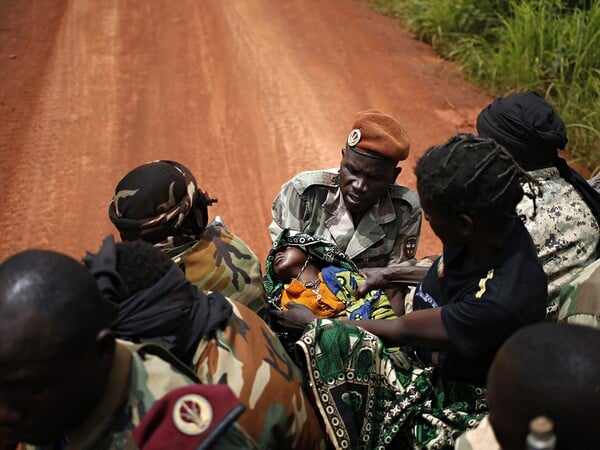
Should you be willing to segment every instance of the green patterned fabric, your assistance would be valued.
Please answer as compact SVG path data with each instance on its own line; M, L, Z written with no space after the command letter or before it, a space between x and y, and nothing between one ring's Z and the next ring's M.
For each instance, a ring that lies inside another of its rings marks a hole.
M466 430L475 427L487 412L484 389L461 383L446 381L437 377L434 368L425 366L408 352L389 353L376 336L359 328L333 320L321 319L310 324L296 345L306 365L314 396L328 434L335 448L364 449L410 448L451 449L457 437Z

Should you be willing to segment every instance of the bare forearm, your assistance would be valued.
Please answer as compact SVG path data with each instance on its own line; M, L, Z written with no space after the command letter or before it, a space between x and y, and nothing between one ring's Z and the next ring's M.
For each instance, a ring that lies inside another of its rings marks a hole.
M406 343L443 350L452 350L453 346L445 329L441 317L441 308L428 310L416 311L393 320L378 320L352 321L351 324L361 327L370 332L376 335L383 341L386 346L394 346Z

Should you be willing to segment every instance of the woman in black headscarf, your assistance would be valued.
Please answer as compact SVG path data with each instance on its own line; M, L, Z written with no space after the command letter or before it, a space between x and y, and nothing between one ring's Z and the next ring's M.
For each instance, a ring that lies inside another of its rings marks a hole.
M558 149L564 149L568 141L566 126L552 106L535 92L525 92L497 98L480 112L477 121L477 129L480 136L492 138L505 147L522 167L539 183L541 194L535 201L525 197L518 207L518 211L522 216L535 244L549 281L548 314L553 318L556 311L560 286L569 282L578 275L583 268L600 256L600 195L575 171L558 154Z

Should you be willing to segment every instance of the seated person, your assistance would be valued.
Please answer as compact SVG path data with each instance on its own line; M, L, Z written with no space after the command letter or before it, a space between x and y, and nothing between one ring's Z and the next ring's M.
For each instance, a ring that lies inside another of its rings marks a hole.
M409 157L410 141L404 126L394 117L381 111L371 109L358 112L350 127L342 149L339 167L301 172L283 184L272 205L272 222L268 229L273 242L284 228L311 235L337 245L356 265L367 278L359 290L359 298L374 289L387 288L389 280L403 280L416 285L428 270L414 264L421 230L422 212L416 193L396 181L402 170L399 164ZM396 283L388 293L389 297L405 295L407 288Z
M162 250L180 266L189 280L203 290L220 292L224 295L245 305L266 318L266 302L259 259L249 247L219 220L208 223L208 206L217 201L200 190L192 173L179 162L161 160L150 162L128 172L116 186L115 193L109 207L109 217L118 230L123 241L141 239L151 243Z
M84 260L97 281L111 309L111 328L117 337L138 343L149 342L159 344L191 368L203 384L227 384L247 408L236 423L263 448L314 449L324 445L324 437L312 405L304 394L301 374L276 337L261 318L247 307L216 292L205 293L189 282L181 270L160 250L141 240L123 242L115 245L112 236L108 236L97 254L88 254Z
M367 319L384 319L396 317L388 298L382 290L373 290L360 299L355 296L355 292L364 279L352 261L333 244L303 233L297 233L285 228L276 240L266 259L264 282L270 304L277 309L287 310L289 305L297 303L305 305L319 318L346 316L352 320Z
M525 196L517 207L518 214L522 216L526 227L531 235L548 279L548 318L556 320L560 287L571 281L588 265L600 257L600 194L559 156L558 149L564 149L568 141L566 126L552 106L535 92L523 92L496 99L481 111L477 120L477 129L480 136L494 139L508 151L522 168L536 181L540 195L534 195L525 184Z
M309 325L296 346L302 352L315 398L323 415L329 437L336 447L356 448L358 444L370 448L449 448L462 432L477 425L486 412L485 385L488 369L497 350L512 333L523 326L543 320L545 316L547 281L530 236L514 209L524 194L520 181L531 181L510 155L493 140L458 134L443 145L431 147L418 162L415 170L419 195L426 219L444 244L443 253L418 286L414 300L414 311L392 320L361 320L344 323L340 320L322 319L314 320L314 313L300 306L274 314L280 324ZM392 353L382 346L404 345L401 351Z
M192 435L180 410L170 409L164 418L156 418L145 426L145 435L152 435L157 428L163 430L162 438L182 449L194 449L205 443L212 443L214 449L240 448L251 449L259 448L234 421L244 408L228 387L198 385L195 375L170 355L152 345L135 348L130 344L115 339L109 328L109 319L104 300L93 278L84 266L66 255L49 251L29 250L10 257L0 265L0 411L0 427L9 435L9 439L40 450L142 448L145 440L136 427L145 421L148 412L161 398L200 400L214 409L211 426L191 427Z
M600 330L578 325L548 323L546 322L525 327L512 335L499 350L489 371L487 396L489 409L489 425L468 432L459 438L456 448L460 450L491 450L495 449L512 450L524 449L529 424L532 419L541 415L548 417L553 423L556 437L556 450L583 448L596 448L600 439L600 429L598 425L598 406L600 402L599 372L600 368ZM489 443L483 447L482 441Z
M600 258L588 266L572 281L562 286L560 294L559 303L558 321L564 321L573 324L577 324L600 328Z

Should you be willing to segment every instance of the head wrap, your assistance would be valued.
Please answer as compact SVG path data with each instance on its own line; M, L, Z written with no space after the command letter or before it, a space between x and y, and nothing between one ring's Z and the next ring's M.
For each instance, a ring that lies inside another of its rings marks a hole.
M507 149L515 158L517 162L526 166L530 164L541 164L554 165L558 170L561 177L574 186L579 192L600 224L600 194L591 187L583 177L570 167L564 159L558 156L558 149L564 149L568 141L565 124L550 104L534 92L512 94L503 98L497 98L480 112L476 124L478 132L481 136L492 138ZM596 254L600 257L600 245Z
M358 113L347 139L347 146L352 150L363 155L376 158L390 160L396 162L404 160L408 157L410 145L408 136L404 127L393 117L377 110L369 109Z
M480 136L492 138L507 149L520 164L532 163L537 164L546 162L550 163L558 154L558 149L564 149L568 141L566 128L564 123L552 106L535 92L513 94L503 98L497 98L481 111L477 119L477 129Z
M168 244L172 247L178 246L197 238L208 222L207 206L216 201L200 191L195 179L189 170L181 164L173 161L162 160L148 163L134 169L124 176L115 189L115 194L109 206L109 217L121 234L122 239L127 240L143 239L154 244Z
M111 318L111 328L117 337L134 342L151 342L161 345L185 363L190 365L200 339L223 326L232 313L232 306L219 292L205 294L187 280L184 273L174 264L161 279L152 286L127 297L127 289L117 269L117 252L113 236L106 236L98 254L87 253L84 259L84 263L96 279L98 285L112 311Z
M356 266L336 245L307 234L293 231L289 229L284 229L276 239L266 259L265 268L265 273L263 280L269 304L278 308L281 296L284 287L284 283L278 279L273 270L273 264L276 253L283 248L289 246L298 247L305 251L312 260L315 261L357 272L359 271Z

